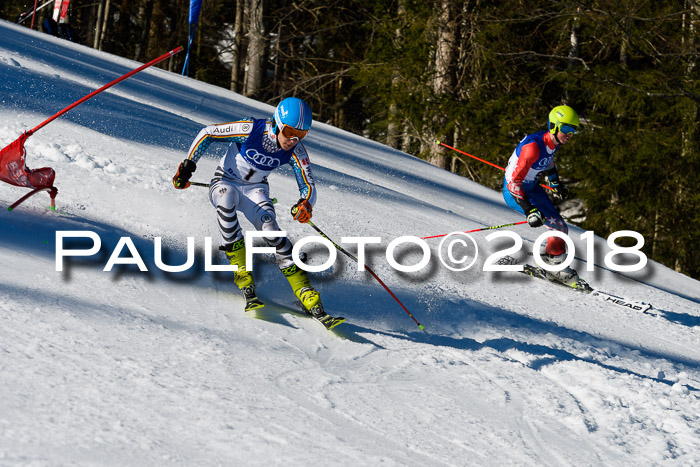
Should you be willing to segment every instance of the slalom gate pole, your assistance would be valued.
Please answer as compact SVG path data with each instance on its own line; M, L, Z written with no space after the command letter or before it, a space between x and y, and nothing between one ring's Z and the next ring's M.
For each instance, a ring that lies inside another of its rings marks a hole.
M35 20L36 16L38 1L39 0L35 0L35 1L32 14L32 19L30 27L30 29L33 29L34 27Z
M180 46L167 53L131 71L98 89L87 95L65 108L27 132L28 137L55 119L72 109L105 90L135 74L159 62L176 54L183 50L182 46Z
M467 156L503 171L506 169L497 165L475 156L470 154L448 145L439 141L436 141L436 145L437 144ZM549 186L541 183L541 186L549 190L554 190Z
M385 284L374 272L374 271L366 265L364 267L382 286L413 320L421 331L424 331L424 326L418 322L414 316L411 313ZM359 260L353 255L337 244L331 239L319 228L312 222L308 220L308 224L318 232L321 236L330 241L337 250L359 263Z
M45 191L49 192L51 202L50 209L54 211L56 210L55 201L56 196L58 192L57 188L51 187L38 188L31 191L16 201L10 206L6 209L9 211L13 211L15 209L27 199L32 196L40 192Z
M51 199L51 209L55 211L55 198L58 191L53 185L55 173L51 168L47 167L33 171L27 169L24 159L26 152L24 145L27 138L46 125L65 113L112 86L145 69L181 51L183 47L179 47L127 73L87 95L50 117L32 129L23 133L18 139L4 148L0 149L0 160L8 160L13 164L22 164L17 170L28 177L33 173L37 175L38 186L31 185L26 180L19 183L15 180L9 180L3 176L0 180L18 186L35 189L21 198L7 209L13 210L31 196L42 191L48 191Z
M38 0L35 0L35 4L34 4L33 8L21 14L20 15L17 24L22 24L25 20L31 16L32 18L30 29L33 29L34 25L34 20L36 16L36 12L42 9L50 4L54 2L54 0L49 0L37 8Z
M527 223L526 219L525 221L521 221L508 224L499 225L495 226L487 227L459 232L462 233L470 233L488 230L491 230L503 228ZM436 235L424 237L421 237L422 240L429 239L443 237L450 235L451 234L442 234L440 235Z

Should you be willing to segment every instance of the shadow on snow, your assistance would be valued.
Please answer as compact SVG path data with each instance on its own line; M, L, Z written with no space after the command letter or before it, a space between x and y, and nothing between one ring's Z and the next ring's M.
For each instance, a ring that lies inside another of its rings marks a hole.
M425 298L413 290L395 290L400 299L426 327L427 332L417 331L415 324L389 295L376 284L331 280L318 280L328 312L335 315L343 315L350 320L339 327L338 334L354 342L379 346L368 336L377 335L409 340L423 344L472 351L488 348L501 352L514 349L539 357L528 365L535 370L554 363L568 361L581 361L623 374L627 374L669 385L675 382L645 375L588 357L580 357L566 350L509 338L492 339L480 342L468 337L452 337L445 335L458 326L462 329L493 326L492 321L512 329L523 329L543 336L550 335L584 344L594 348L606 346L606 342L613 342L621 348L648 358L661 358L680 365L699 369L700 362L654 351L607 339L467 299L457 298L456 302L440 296L431 306L440 312L425 313ZM150 271L145 273L130 265L116 266L112 273L115 282L128 275L144 277L155 285L158 280L182 282L194 287L229 289L236 294L229 273L205 273L201 260L185 273L166 273L150 269L154 263L153 243L108 224L70 216L15 211L11 213L0 213L0 229L3 233L3 247L52 260L55 256L55 231L60 230L92 230L100 235L103 247L99 254L89 259L75 258L67 262L64 273L57 273L63 281L71 281L74 268L102 269L120 237L130 237ZM273 304L286 308L293 315L296 300L284 278L270 258L256 263L259 290L268 291ZM114 306L103 312L120 315L125 314L176 328L197 331L190 324L173 321L139 312L139 316L125 308ZM165 264L183 264L187 255L183 248L163 248ZM43 293L38 285L25 287L21 294L29 300L40 300ZM697 317L683 318L681 314L673 313L669 320L686 320L686 324L697 325ZM225 331L209 329L208 332L226 337ZM86 248L91 245L76 245L72 248ZM0 289L11 292L11 287L6 285ZM120 256L131 257L127 249ZM81 308L90 309L90 304L83 304ZM81 301L73 297L68 300Z

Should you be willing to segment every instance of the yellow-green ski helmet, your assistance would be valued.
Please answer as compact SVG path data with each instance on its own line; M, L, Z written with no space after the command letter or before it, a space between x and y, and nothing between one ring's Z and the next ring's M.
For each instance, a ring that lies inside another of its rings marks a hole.
M558 131L570 135L575 133L579 125L579 118L577 112L569 106L565 105L561 105L553 108L549 114L548 123L548 127L549 131L552 135L556 135Z

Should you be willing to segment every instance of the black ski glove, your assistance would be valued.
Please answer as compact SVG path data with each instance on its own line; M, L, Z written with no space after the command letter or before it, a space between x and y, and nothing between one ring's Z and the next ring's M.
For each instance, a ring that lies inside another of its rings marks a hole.
M555 199L562 201L569 199L570 196L570 192L567 186L559 181L560 180L550 181L550 186L552 189L552 193Z
M189 181L192 175L196 170L196 163L189 159L185 159L179 166L176 174L173 178L173 184L176 189L185 189L189 187L190 183Z
M527 214L527 221L530 226L534 228L542 226L544 223L544 219L541 213L537 208L533 207Z

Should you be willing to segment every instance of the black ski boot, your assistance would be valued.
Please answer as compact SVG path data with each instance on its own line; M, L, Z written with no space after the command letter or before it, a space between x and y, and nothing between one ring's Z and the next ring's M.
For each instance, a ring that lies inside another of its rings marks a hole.
M319 301L317 304L307 311L313 318L317 320L322 324L329 330L346 321L344 317L334 317L325 313L322 305Z
M250 311L256 309L261 308L265 306L263 302L256 296L254 284L240 289L243 293L246 301L245 310L243 311Z

